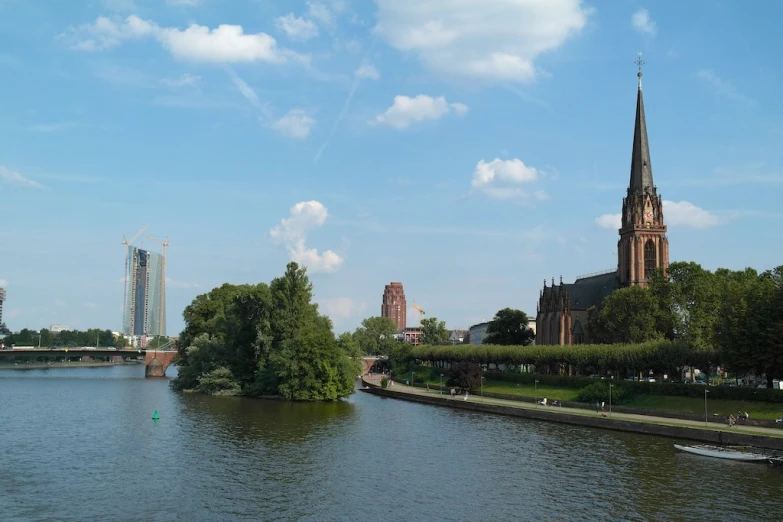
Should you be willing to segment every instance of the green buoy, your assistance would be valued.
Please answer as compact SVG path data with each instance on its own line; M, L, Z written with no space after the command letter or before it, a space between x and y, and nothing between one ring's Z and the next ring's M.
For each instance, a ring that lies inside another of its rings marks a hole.
M152 418L154 420L159 420L159 415L157 410L154 410L154 412Z

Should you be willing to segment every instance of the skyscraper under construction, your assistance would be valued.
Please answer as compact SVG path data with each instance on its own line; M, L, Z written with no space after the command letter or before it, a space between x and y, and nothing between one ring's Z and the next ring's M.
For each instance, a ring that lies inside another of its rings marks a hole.
M158 254L129 244L127 250L125 282L125 296L123 330L126 335L143 337L160 336L166 336L165 285L165 255Z

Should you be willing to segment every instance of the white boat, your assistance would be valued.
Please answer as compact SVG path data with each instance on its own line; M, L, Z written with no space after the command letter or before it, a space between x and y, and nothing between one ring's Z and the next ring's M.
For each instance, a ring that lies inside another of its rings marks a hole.
M768 460L769 456L753 452L747 448L741 447L725 447L709 445L700 445L686 446L674 444L675 449L681 451L703 456L739 461L758 462L764 462Z

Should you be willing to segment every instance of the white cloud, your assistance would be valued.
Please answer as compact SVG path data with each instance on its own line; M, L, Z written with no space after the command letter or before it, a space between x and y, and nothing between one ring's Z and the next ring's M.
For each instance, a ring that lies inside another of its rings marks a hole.
M175 280L169 277L166 277L166 287L176 288L187 289L199 288L199 284Z
M314 22L305 19L301 17L297 17L292 13L288 13L287 15L276 18L276 26L288 36L291 40L306 41L319 35L318 28Z
M364 64L354 71L355 76L360 79L369 79L378 80L380 77L380 75L376 68L370 64Z
M41 184L23 176L17 172L11 171L0 165L0 182L6 184L29 188L43 189L45 187Z
M676 226L681 226L699 229L711 227L722 223L719 217L687 201L676 202L663 200L665 224Z
M648 10L640 7L632 16L631 21L632 27L639 33L655 36L657 32L657 24L650 18Z
M319 300L319 305L323 310L333 321L344 320L349 318L358 316L364 312L366 308L366 303L355 301L349 298L343 297L338 298Z
M161 83L170 87L182 87L196 84L200 82L201 78L200 76L189 74L191 73L183 73L179 78L169 79L162 79Z
M749 103L753 103L752 99L739 92L731 82L720 77L711 70L700 70L697 74L698 77L705 81L713 87L717 93L728 98Z
M523 161L517 158L506 160L496 158L489 162L481 160L476 165L471 183L473 188L479 190L490 197L497 199L507 199L530 198L531 194L521 189L519 185L536 181L542 175L536 168L525 165ZM543 200L549 197L543 190L537 190L532 195L535 199Z
M9 283L8 281L4 279L0 279L0 287L4 287L9 285Z
M582 6L582 0L467 0L455 1L433 0L418 0L414 3L397 0L378 0L377 24L374 31L399 51L415 53L428 68L447 75L477 79L489 82L532 81L537 73L534 63L538 56L562 46L569 37L579 32L585 26L590 10Z
M452 112L459 116L465 115L469 107L461 103L453 103L449 104L443 96L435 98L421 94L414 97L399 95L395 96L393 104L383 113L378 115L369 123L389 126L398 129L404 129L413 123L417 123L429 120L436 120Z
M178 5L187 6L195 6L199 4L201 0L165 0L168 5L180 6Z
M300 202L290 208L290 217L283 219L280 224L270 229L270 236L276 243L284 245L288 252L291 260L305 266L312 272L334 272L342 265L343 259L337 254L331 250L327 250L320 254L316 248L307 248L305 242L308 234L314 229L323 226L328 216L328 211L322 203L313 200Z
M684 227L699 229L707 228L715 226L723 222L719 217L687 201L682 201L678 202L663 200L664 212L664 221L667 226ZM596 224L603 228L616 230L621 227L622 217L619 213L617 214L607 214L600 216L595 219Z
M605 214L596 218L595 219L596 224L602 228L618 230L622 224L622 216L621 212L616 214Z
M75 50L95 52L112 48L126 40L153 37L175 58L192 61L228 63L235 62L256 62L285 63L289 58L306 63L307 58L285 49L278 48L276 40L266 33L245 34L242 26L223 24L213 29L193 23L183 30L173 27L160 27L156 23L142 19L134 14L122 21L118 22L106 17L98 17L94 23L71 28L60 36L71 42L71 48Z
M334 23L334 17L330 9L322 3L316 2L310 2L306 2L308 9L308 16L319 21L322 24L326 26L332 26Z
M260 101L256 93L249 85L230 69L228 69L229 75L232 81L243 96L256 108L264 110L264 105Z
M315 120L309 116L303 109L292 109L285 115L270 125L283 136L300 139L306 138L315 124Z

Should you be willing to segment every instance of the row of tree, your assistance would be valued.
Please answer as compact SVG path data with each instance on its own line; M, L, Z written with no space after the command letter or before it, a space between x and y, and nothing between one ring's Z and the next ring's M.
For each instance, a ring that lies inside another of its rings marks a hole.
M319 313L317 305L312 302L313 288L304 268L292 262L288 264L285 274L268 284L246 285L226 284L196 298L184 311L185 328L178 341L178 377L171 383L175 389L227 395L277 396L290 400L333 400L348 396L353 392L355 376L361 372L360 353L351 335L335 338L330 319Z
M677 262L671 264L665 275L659 271L652 277L647 288L630 287L617 290L607 297L599 308L593 308L588 311L587 337L590 343L641 343L658 340L671 340L695 350L715 353L714 360L736 373L754 372L759 375L766 374L769 387L774 378L783 377L783 266L762 273L750 268L743 271L720 269L712 272L695 263Z
M5 347L18 346L32 346L46 348L99 347L111 347L122 348L130 345L127 338L122 335L116 335L110 330L90 329L82 331L72 330L53 332L45 328L38 331L25 328L17 332L7 335L2 341Z
M395 323L389 318L381 317L371 317L363 320L360 326L352 333L343 334L342 338L347 341L350 337L361 352L367 355L389 355L394 347L400 342L404 342L398 334ZM528 325L528 317L523 311L509 308L505 308L497 312L488 326L486 335L483 340L484 344L527 346L533 342L535 335ZM452 344L449 339L449 332L444 321L440 321L435 317L421 319L419 327L421 333L419 337L419 344L433 346L440 346Z

